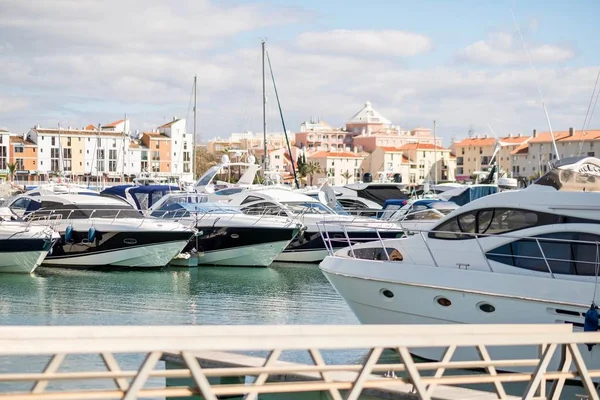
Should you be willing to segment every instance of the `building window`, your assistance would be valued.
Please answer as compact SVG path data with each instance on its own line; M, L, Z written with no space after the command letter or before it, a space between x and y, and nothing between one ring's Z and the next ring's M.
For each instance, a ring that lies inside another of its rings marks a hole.
M63 164L64 170L69 171L73 170L72 169L72 149L70 148L64 148L63 151Z
M24 164L24 160L21 158L16 158L16 160L15 165L16 163L15 169L18 170L23 170L25 169Z
M118 151L110 149L112 150L109 150L109 171L112 172L116 172L117 168L117 152Z
M103 149L97 149L97 171L100 172L104 172L105 168L105 160L104 162L105 156L105 150Z
M20 146L15 146L15 153L23 153L24 151L24 147Z
M57 148L51 148L51 170L54 171L61 171L60 165L59 162L60 154L60 150Z
M67 137L67 146L71 146L71 137Z
M3 146L0 146L0 169L7 169L7 165L8 155L7 147Z
M54 146L56 145L56 141L55 139L57 138L53 137L51 139L51 145Z

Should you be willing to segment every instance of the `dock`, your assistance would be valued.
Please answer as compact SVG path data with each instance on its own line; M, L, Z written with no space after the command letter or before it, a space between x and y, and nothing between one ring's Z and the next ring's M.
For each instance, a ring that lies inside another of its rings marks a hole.
M600 332L573 333L569 324L495 325L380 325L172 326L0 326L0 356L4 360L45 355L48 362L38 371L12 371L0 373L0 385L19 384L19 388L2 393L1 397L13 400L42 399L46 400L83 399L191 398L208 400L227 399L255 400L260 399L426 399L452 400L465 399L559 399L567 379L580 379L588 399L599 399L592 378L600 378L600 370L589 369L580 350L581 343L600 343ZM525 359L492 359L489 349L523 345ZM410 350L420 348L444 348L440 361L415 362ZM78 364L78 370L67 369L70 356L82 360L84 355L96 355L102 362L104 369L98 371L98 363ZM465 347L474 349L475 359L451 360L457 349ZM507 395L505 384L522 381L525 389L518 397ZM396 351L399 362L381 362L382 353L388 349ZM356 351L363 355L350 361L331 356L350 351ZM284 360L291 353L302 353L311 361L306 363ZM486 392L462 387L466 385L489 383L494 391ZM124 354L136 354L137 365L123 361ZM520 372L506 373L500 372L513 366ZM551 364L558 357L561 362ZM456 375L456 370L467 371Z

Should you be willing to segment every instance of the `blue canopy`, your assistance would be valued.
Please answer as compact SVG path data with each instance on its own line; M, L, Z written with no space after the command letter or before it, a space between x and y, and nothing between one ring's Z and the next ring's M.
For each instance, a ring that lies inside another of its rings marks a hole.
M125 185L119 185L104 189L100 194L102 195L115 196L129 201L127 194L130 194L138 210L144 210L150 208L152 205L166 194L175 191L180 191L180 187L171 185L147 185L143 186Z

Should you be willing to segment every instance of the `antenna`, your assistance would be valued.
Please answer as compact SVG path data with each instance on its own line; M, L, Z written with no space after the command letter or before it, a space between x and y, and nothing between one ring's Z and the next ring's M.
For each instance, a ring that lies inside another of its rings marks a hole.
M531 69L534 73L538 90L542 103L542 105L550 132L553 146L557 160L560 160L560 156L557 149L556 143L551 124L545 103L543 95L539 82L539 78L537 73L533 65L531 57L524 40L519 27L514 13L511 8L511 13L518 33L522 44L528 58Z
M469 128L468 133L469 138L472 138L474 133L473 125L471 124Z

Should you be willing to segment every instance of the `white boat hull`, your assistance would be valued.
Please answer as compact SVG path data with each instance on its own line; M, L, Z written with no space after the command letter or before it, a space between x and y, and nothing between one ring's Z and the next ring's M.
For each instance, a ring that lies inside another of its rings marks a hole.
M0 254L0 273L21 273L28 274L34 272L37 267L39 267L49 252L42 250L40 251L4 252Z
M233 266L266 267L270 265L281 253L289 243L289 240L267 243L249 246L244 246L202 253L198 259L199 265Z
M283 252L276 257L275 261L282 262L309 263L317 263L321 261L328 255L328 251L325 249L316 249L312 250L304 250Z
M442 285L426 285L408 281L402 282L401 273L397 274L400 278L393 281L359 276L342 272L340 266L348 267L356 264L368 269L363 260L334 257L327 257L321 264L321 268L327 278L343 298L361 323L366 324L440 324L467 323L474 324L497 323L541 323L545 324L570 322L583 323L583 316L571 316L557 313L556 308L572 312L585 313L587 307L581 306L552 304L538 299L509 295L502 295L443 287ZM492 359L527 359L539 357L538 348L531 346L489 348ZM600 343L590 352L584 344L579 348L588 368L593 369L600 368ZM373 264L374 269L397 268L396 272L405 269L419 268L427 270L429 274L449 272L448 269L377 262ZM445 349L441 348L416 348L410 350L414 355L429 360L441 360ZM475 348L458 348L451 361L471 361L479 358ZM478 306L483 303L491 304L496 310L491 313L483 312ZM560 357L558 351L548 368L558 368ZM441 296L451 302L451 306L441 306L437 301ZM384 289L392 292L394 297L390 298L383 295ZM512 372L523 371L516 367L506 369ZM513 275L512 279L524 279L520 276ZM455 270L450 272L463 273L468 271ZM407 271L407 279L411 271ZM464 279L469 279L463 274Z
M150 245L124 248L102 252L95 252L90 254L74 255L44 261L43 266L53 266L75 268L86 268L107 266L141 268L156 268L166 266L174 257L178 255L187 244L187 241L173 241Z

